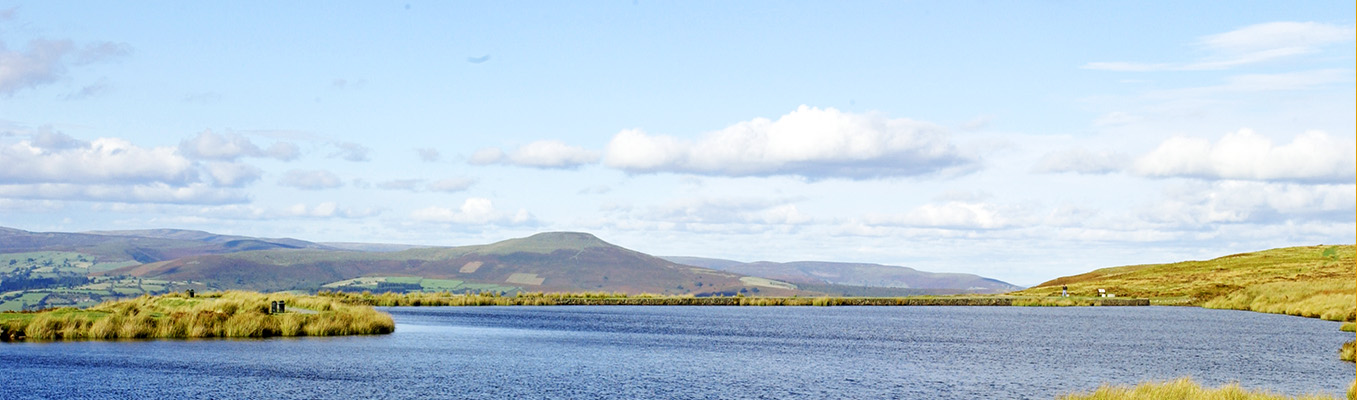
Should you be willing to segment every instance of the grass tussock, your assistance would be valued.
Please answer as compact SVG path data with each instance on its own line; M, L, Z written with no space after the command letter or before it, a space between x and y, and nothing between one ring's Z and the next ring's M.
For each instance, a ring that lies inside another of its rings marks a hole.
M1337 400L1334 396L1314 394L1292 397L1271 392L1246 390L1235 384L1231 384L1216 388L1205 388L1188 378L1181 378L1173 381L1163 382L1146 382L1135 386L1113 385L1104 385L1090 393L1068 394L1057 398L1061 400L1224 400ZM1349 388L1349 398L1352 398L1353 389Z
M331 298L315 296L300 296L284 293L222 292L191 298L176 294L143 297L102 303L88 309L65 308L32 313L0 313L0 341L171 338L305 336L320 336L391 333L394 329L394 322L390 316L366 306L341 303ZM284 301L291 312L269 314L271 301Z
M1350 275L1347 280L1341 281L1309 282L1275 282L1245 288L1207 301L1203 306L1207 308L1231 309L1291 315L1337 321L1351 321L1357 318L1357 311L1354 307L1354 292L1357 288L1357 283Z
M1357 341L1350 341L1343 344L1339 351L1341 359L1345 361L1352 362L1357 362L1357 353Z

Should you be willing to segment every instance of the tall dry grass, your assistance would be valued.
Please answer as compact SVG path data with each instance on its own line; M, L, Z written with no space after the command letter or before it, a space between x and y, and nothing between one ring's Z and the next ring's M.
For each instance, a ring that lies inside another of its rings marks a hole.
M85 310L67 308L30 314L0 314L0 340L45 340L240 337L302 336L320 336L388 333L394 331L394 322L389 315L361 305L344 304L334 299L314 296L300 296L283 293L222 292L191 298L176 294L143 297L103 303ZM283 300L293 312L269 314L269 302Z
M1357 289L1357 281L1350 279L1344 281L1296 282L1276 282L1247 287L1205 302L1203 306L1207 308L1231 309L1291 315L1337 321L1351 321L1357 318L1357 313L1354 308L1355 297L1354 293Z
M1181 378L1173 381L1141 383L1135 386L1113 385L1104 385L1090 393L1069 394L1057 397L1061 400L1227 400L1335 400L1339 398L1328 395L1315 394L1293 397L1270 392L1245 390L1237 384L1231 384L1216 388L1205 388L1188 378ZM1352 389L1349 389L1349 398L1352 397Z

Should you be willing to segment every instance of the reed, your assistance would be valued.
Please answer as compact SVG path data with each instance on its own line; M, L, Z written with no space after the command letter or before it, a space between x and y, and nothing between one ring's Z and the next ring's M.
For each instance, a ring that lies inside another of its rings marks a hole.
M377 311L367 306L342 303L333 298L295 295L285 293L219 292L189 299L177 293L106 302L84 310L65 308L32 313L0 313L0 341L27 340L56 340L238 337L317 336L391 333L394 329L394 322L389 315ZM283 300L292 312L269 314L269 302Z
M1181 378L1173 381L1161 382L1145 382L1135 386L1113 385L1104 384L1096 390L1090 393L1069 394L1057 397L1061 400L1185 400L1189 399L1200 400L1320 400L1339 399L1330 395L1312 394L1293 397L1266 391L1245 390L1237 384L1231 384L1216 388L1205 388L1188 378ZM1351 398L1352 389L1349 389L1349 398Z
M391 293L351 293L323 291L317 295L344 303L377 306L535 306L568 305L699 306L1146 306L1150 303L1147 299L1086 297L1074 298L991 296L927 296L903 297L730 297L663 296L651 294L631 295L616 293L534 293L511 296L501 296L494 294L453 294L446 292L431 293L417 292L403 294Z

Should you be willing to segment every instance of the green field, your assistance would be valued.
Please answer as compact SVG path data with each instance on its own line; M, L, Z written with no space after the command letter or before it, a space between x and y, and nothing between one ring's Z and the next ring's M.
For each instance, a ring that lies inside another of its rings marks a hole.
M60 307L89 307L105 301L151 294L157 294L190 288L200 290L207 289L201 285L192 285L185 282L171 282L160 280L125 277L97 277L95 282L79 286L20 290L0 294L0 311L16 311L35 310Z
M76 273L83 274L106 271L130 265L139 264L134 261L101 262L96 256L76 252L54 251L40 251L36 252L12 253L0 254L0 274L11 273L26 268L43 274L64 273Z

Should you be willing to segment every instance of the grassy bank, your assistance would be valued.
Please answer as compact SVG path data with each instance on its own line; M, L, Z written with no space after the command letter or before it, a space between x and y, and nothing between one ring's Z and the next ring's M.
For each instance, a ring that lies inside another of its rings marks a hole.
M1101 288L1118 295L1149 298L1156 304L1187 305L1293 315L1340 321L1353 321L1357 316L1354 275L1357 271L1352 245L1283 248L1232 255L1204 261L1191 261L1166 264L1140 265L1099 269L1088 273L1059 278L1013 294L1031 296L1057 296L1065 285L1071 294L1086 295L1094 293Z
M87 309L64 308L28 313L0 313L0 340L73 340L96 339L177 338L300 336L323 336L390 333L395 327L390 316L367 307L343 303L331 298L315 296L298 296L284 293L220 292L189 298L179 293L106 302ZM270 314L270 301L285 301L289 313Z
M488 294L419 293L351 293L326 291L317 295L345 303L375 306L541 306L564 305L633 305L656 306L1125 306L1148 305L1148 301L1143 299L1082 297L1078 298L1015 297L1003 296L932 296L898 297L713 297L643 295L629 295L622 293L520 293L513 296L502 296Z
M1235 383L1217 388L1204 388L1187 377L1168 382L1148 382L1133 386L1121 386L1105 385L1090 393L1071 394L1057 397L1061 400L1235 400L1335 400L1339 398L1327 395L1305 395L1297 397L1286 396L1264 391L1252 391L1243 389ZM1354 398L1353 388L1349 388L1348 399Z

